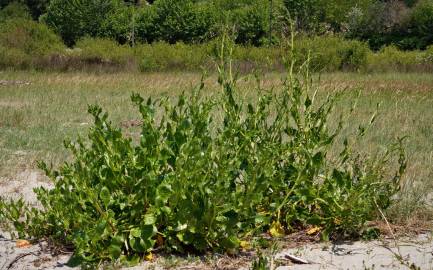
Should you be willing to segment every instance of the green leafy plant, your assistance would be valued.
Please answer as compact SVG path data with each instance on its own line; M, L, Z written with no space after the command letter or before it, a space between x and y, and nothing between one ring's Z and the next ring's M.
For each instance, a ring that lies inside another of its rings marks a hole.
M108 115L99 106L89 106L89 112L95 120L87 138L64 144L72 153L71 161L54 170L44 163L39 164L55 185L52 189L39 188L35 190L41 208L30 207L22 201L0 200L0 217L4 225L15 230L20 238L37 239L45 237L61 245L74 246L75 256L85 263L98 263L105 260L135 263L155 249L184 253L213 250L235 253L239 250L242 240L266 231L277 238L288 232L313 225L319 227L323 239L360 236L365 222L376 218L378 208L387 209L399 188L399 181L406 164L401 140L386 152L372 157L361 156L351 151L351 143L363 136L375 119L375 114L367 126L359 128L358 138L339 138L344 122L344 116L335 128L329 127L329 118L338 96L329 96L324 102L318 102L312 84L307 62L298 69L293 61L287 63L288 73L279 90L267 90L257 85L257 100L250 103L238 96L237 79L231 67L230 51L223 40L219 50L218 80L222 91L208 98L200 93L205 87L203 80L190 94L182 94L174 101L165 98L154 100L133 94L132 100L140 112L142 123L140 136L134 139L123 135L122 130L109 121ZM389 175L393 153L397 153L399 168L394 175ZM344 142L339 156L331 157L330 152L338 141Z

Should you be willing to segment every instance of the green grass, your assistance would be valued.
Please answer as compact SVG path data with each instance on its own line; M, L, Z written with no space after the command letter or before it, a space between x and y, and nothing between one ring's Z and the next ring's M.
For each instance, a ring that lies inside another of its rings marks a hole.
M125 73L107 74L8 72L0 72L0 80L15 81L29 81L30 85L0 85L0 175L7 179L26 169L36 169L36 161L41 159L57 165L68 157L61 142L66 138L74 139L79 135L84 135L91 120L87 112L87 105L97 103L109 112L114 123L121 125L138 118L138 113L130 102L130 93L137 92L144 96L176 95L183 91L188 91L195 82L199 82L200 74L192 73L173 73L129 74ZM410 223L416 220L431 218L425 208L424 196L433 193L433 104L433 77L429 74L399 74L395 73L375 74L334 73L321 75L322 96L331 91L344 89L344 93L336 108L336 112L348 111L352 100L356 97L357 90L361 91L357 109L350 119L347 132L351 132L360 123L368 121L370 116L376 109L376 104L381 103L379 118L364 140L357 145L362 152L369 152L385 147L390 141L398 136L409 136L406 142L409 163L404 182L405 186L401 200L389 213L396 221ZM265 76L264 84L277 84L283 74L272 73ZM208 91L218 91L215 78L208 78L206 82ZM248 87L254 80L240 83L244 94L248 96ZM132 128L124 132L133 132Z

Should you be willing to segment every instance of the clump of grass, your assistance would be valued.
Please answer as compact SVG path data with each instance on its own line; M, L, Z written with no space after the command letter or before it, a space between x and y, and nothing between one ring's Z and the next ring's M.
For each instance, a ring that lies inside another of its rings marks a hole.
M399 181L405 169L406 163L401 140L390 145L386 152L372 156L360 156L352 151L350 138L344 138L340 154L332 159L330 153L344 124L343 115L336 128L329 128L329 117L338 96L330 96L323 102L317 102L307 63L297 70L294 61L287 64L288 75L279 92L264 89L257 84L258 100L250 103L239 97L237 83L224 42L219 50L218 81L221 91L218 95L207 97L200 95L205 87L203 81L195 88L191 96L181 94L174 103L167 99L147 100L137 94L131 96L140 113L142 125L139 141L135 142L113 124L99 106L91 106L88 111L93 117L94 123L88 134L88 140L80 139L65 144L74 157L55 171L43 163L39 164L53 182L54 188L50 190L42 188L34 190L43 208L32 208L22 201L0 200L0 215L5 225L14 229L21 238L37 239L47 237L62 245L68 244L74 247L76 256L86 263L96 263L106 260L135 263L156 249L183 253L215 250L235 254L241 247L241 242L266 231L275 238L307 226L317 226L323 239L360 236L367 221L375 219L379 209L388 209L399 189ZM385 173L392 160L393 154L397 154L399 168L393 176ZM367 127L360 127L358 137L365 134ZM375 114L368 124L374 123Z

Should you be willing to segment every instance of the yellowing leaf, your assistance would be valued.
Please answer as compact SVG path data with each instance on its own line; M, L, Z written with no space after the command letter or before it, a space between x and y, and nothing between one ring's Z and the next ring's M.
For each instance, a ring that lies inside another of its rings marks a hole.
M152 253L148 253L148 254L144 256L144 259L147 261L152 261L153 259L153 254Z
M240 247L245 250L247 250L251 249L251 243L248 241L240 241Z
M284 229L279 222L273 222L269 231L270 235L273 237L282 237L286 234L285 233Z
M318 233L321 229L320 227L316 226L314 226L314 227L310 229L307 231L307 235L312 235Z
M164 238L159 234L157 236L156 242L158 247L159 247L163 246L164 242Z
M31 243L29 241L25 240L18 240L16 243L16 247L21 248L26 248L31 246Z
M337 225L341 225L342 221L338 218L334 218L334 224Z

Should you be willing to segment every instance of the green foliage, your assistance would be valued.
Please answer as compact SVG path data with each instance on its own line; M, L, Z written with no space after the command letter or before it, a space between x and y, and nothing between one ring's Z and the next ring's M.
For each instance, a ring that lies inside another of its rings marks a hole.
M21 5L26 6L26 8L31 14L33 18L37 20L41 14L43 14L46 10L48 4L50 0L4 0L0 1L0 9L1 9L9 5Z
M310 38L306 37L302 37L296 40L295 58L299 60L301 63L307 60L307 59L311 51L311 59L310 63L312 70L325 70L329 71L338 70L350 70L354 71L362 69L367 63L367 57L369 50L367 45L358 41L348 40L338 37L331 37L314 37Z
M291 19L295 21L298 29L302 29L308 31L316 30L320 21L323 21L323 5L317 4L317 1L313 0L300 0L302 1L294 0L284 0L284 3L287 10Z
M257 259L253 261L251 270L271 270L269 266L268 258L264 256L261 254L260 253Z
M403 51L392 45L383 48L378 52L374 54L369 54L368 59L368 70L371 71L381 72L394 71L400 71L404 72L422 70L423 64L428 64L428 59L427 54L419 51Z
M31 20L20 18L14 18L1 22L0 20L0 67L5 68L32 68L38 60L53 54L59 53L65 48L60 38L50 29L44 24L35 22Z
M374 0L361 0L339 1L315 0L284 0L284 4L290 16L296 23L297 29L314 33L326 31L329 28L334 31L340 31L343 25L347 20L346 16L353 7L363 11L368 8L371 4L375 2Z
M127 43L131 44L138 39L134 36L137 32L137 24L136 20L138 11L135 7L120 5L115 9L115 11L108 14L106 19L102 22L101 31L100 30L101 36L108 37L115 40L121 44Z
M396 1L390 1L388 2L375 2L366 9L362 10L356 7L351 9L348 15L347 26L348 30L346 34L348 38L356 38L367 41L372 49L379 50L382 46L390 44L395 44L401 47L409 47L403 44L408 42L408 35L405 30L409 13L410 13L408 9L402 2Z
M26 6L16 2L12 2L4 8L0 10L0 23L1 23L9 19L31 19L31 17L28 9Z
M419 49L423 49L432 44L433 42L433 34L431 30L433 27L433 0L423 0L418 2L412 10L409 23L410 36L417 41L416 42L414 47Z
M174 43L178 41L189 42L198 42L206 40L213 37L212 29L216 22L215 12L211 5L202 5L196 4L191 0L159 0L151 7L154 8L154 15L146 18L151 18L153 26L154 24L153 35L157 40L163 40L170 43ZM146 41L146 36L142 38Z
M75 46L74 54L82 59L86 61L93 62L101 62L119 64L125 64L133 59L134 55L133 56L132 48L126 45L120 45L116 42L112 40L99 38L85 38L78 41Z
M73 45L80 37L89 36L94 37L100 35L104 36L105 33L101 33L101 30L106 18L111 14L113 14L120 4L119 0L73 0L69 1L57 0L51 0L47 12L42 19L60 35L68 46Z
M6 21L0 24L0 45L8 49L19 50L23 53L29 55L41 56L60 51L62 50L64 46L59 37L56 36L46 25L29 20L14 18L16 19Z
M254 1L254 3L250 5L237 9L231 12L231 22L235 25L236 33L236 37L235 42L241 44L250 44L256 46L261 45L266 42L263 40L268 37L269 29L269 6L268 1Z
M322 103L317 102L308 69L301 68L298 73L293 73L293 63L288 65L288 76L277 92L257 86L258 99L251 103L238 96L237 79L233 76L224 43L219 51L220 59L218 80L222 92L209 97L200 95L205 83L200 83L190 95L182 94L173 101L166 98L154 100L134 94L131 99L140 112L142 123L140 136L134 139L124 135L121 129L109 121L108 115L98 106L88 107L94 122L87 139L64 143L74 157L55 171L43 163L39 164L53 182L54 189L37 188L35 192L42 208L33 208L20 201L0 200L0 220L13 227L21 238L35 238L48 237L60 244L72 244L75 249L75 256L88 263L96 263L102 260L136 262L145 254L157 248L183 253L216 250L232 253L238 251L242 238L268 231L275 236L308 225L321 226L323 238L358 235L367 221L376 218L377 208L386 209L392 202L406 164L401 140L386 151L372 156L360 156L350 150L352 142L360 139L374 121L376 114L365 127L360 127L358 137L336 139L344 124L343 118L335 128L329 126L328 120L337 96L331 96ZM344 142L339 156L331 158L330 152L340 139ZM391 176L388 166L393 166L393 154L397 154L399 169Z
M210 46L204 45L188 45L181 43L177 43L173 45L161 42L160 42L149 45L142 45L136 48L136 55L141 59L139 63L139 71L153 71L176 70L200 70L201 67L210 67L211 60L210 53Z

